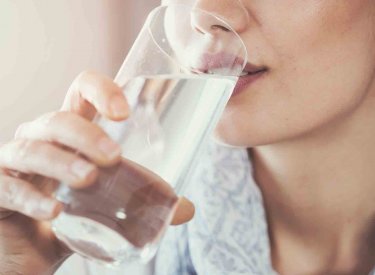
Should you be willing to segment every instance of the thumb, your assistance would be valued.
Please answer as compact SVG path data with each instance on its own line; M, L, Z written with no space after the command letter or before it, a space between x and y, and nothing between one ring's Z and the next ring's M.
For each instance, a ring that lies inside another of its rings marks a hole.
M172 223L172 225L179 225L185 223L189 221L193 218L195 212L195 208L192 202L185 198L186 197L181 197L178 202L176 211L173 218Z

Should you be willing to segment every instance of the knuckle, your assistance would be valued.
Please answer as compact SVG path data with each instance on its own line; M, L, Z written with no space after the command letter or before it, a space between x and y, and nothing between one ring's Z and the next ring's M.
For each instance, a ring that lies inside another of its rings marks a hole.
M84 70L82 71L78 74L77 79L84 79L93 75L94 75L94 72L90 70Z
M9 158L10 163L18 164L19 169L23 169L22 171L26 173L32 172L30 166L34 167L33 163L41 161L37 159L50 158L52 146L42 141L36 140L20 139L15 142L14 147L11 154Z
M5 207L10 207L15 204L17 203L19 194L19 189L16 183L9 177L4 177L0 178L0 190L1 190L0 194L0 198L1 206L7 208Z
M28 123L24 123L20 124L17 128L15 132L14 138L17 139L22 137L23 136L23 132L25 128L30 124Z
M62 112L56 111L55 112L51 112L46 114L42 116L38 119L38 123L44 128L47 128L51 126L51 124L59 123L63 118L66 112Z
M81 142L86 143L84 142L91 141L96 141L102 138L107 136L107 135L103 129L98 125L92 122L86 121L82 121L81 123L77 123L75 127L75 131L74 135L77 135L77 139L79 138Z
M99 143L104 139L110 139L106 133L105 134L104 130L99 127L95 127L93 132L92 139L92 140L95 145Z
M40 142L38 141L26 139L20 139L15 141L15 155L14 153L15 160L19 160L24 158L36 152L40 147Z
M78 75L74 81L73 84L76 88L81 87L86 83L88 82L90 78L91 78L96 74L92 71L88 70L85 70L78 74Z
M39 118L38 125L38 129L44 132L47 139L51 141L59 141L60 137L62 131L59 130L65 128L68 132L71 126L75 124L75 120L77 119L75 114L67 111L55 111L57 112L52 112L45 115Z

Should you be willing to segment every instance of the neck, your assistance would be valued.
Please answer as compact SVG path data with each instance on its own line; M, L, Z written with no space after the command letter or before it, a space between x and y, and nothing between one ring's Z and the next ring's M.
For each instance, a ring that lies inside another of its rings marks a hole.
M251 156L254 164L254 175L262 191L268 216L274 263L279 271L288 269L287 274L362 274L368 273L375 263L375 149L375 96L369 94L361 106L354 112L338 119L333 123L308 135L280 143L252 148ZM292 263L303 262L302 269L293 271L295 267L287 267L289 256Z

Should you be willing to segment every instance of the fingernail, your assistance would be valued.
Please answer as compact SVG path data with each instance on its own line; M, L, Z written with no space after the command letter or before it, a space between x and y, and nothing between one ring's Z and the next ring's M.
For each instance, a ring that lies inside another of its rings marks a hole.
M55 200L49 199L44 199L40 201L39 208L41 212L48 214L53 214L57 205L57 202Z
M111 111L114 116L119 117L126 117L128 114L128 107L123 98L119 96L118 96L114 98L113 99L110 106L111 106Z
M95 170L95 166L89 163L82 160L77 160L73 162L71 166L71 172L75 175L73 176L80 178L78 179L83 179L87 177L91 173Z
M111 140L107 138L103 138L99 143L98 148L99 146L99 150L100 150L110 159L115 159L121 155L121 147L117 144Z

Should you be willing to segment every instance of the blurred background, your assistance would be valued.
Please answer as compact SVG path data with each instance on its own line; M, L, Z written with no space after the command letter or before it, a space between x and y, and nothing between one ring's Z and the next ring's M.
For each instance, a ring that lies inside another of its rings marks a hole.
M75 77L82 71L88 69L97 71L114 77L141 27L149 11L159 4L159 0L65 0L61 1L39 0L0 0L0 143L5 142L12 138L15 130L20 123L32 120L42 114L60 108L67 89ZM74 274L83 274L86 267L76 256L70 259L57 274L72 274L69 270L74 270ZM137 274L138 272L133 269L126 274ZM103 268L97 267L103 274L107 271ZM70 267L64 271L66 266Z
M157 0L69 0L60 1L38 0L0 0L0 143L9 140L20 123L32 120L41 114L58 109L61 105L65 94L70 84L78 73L87 69L94 70L114 77L144 21L149 11L161 2Z

